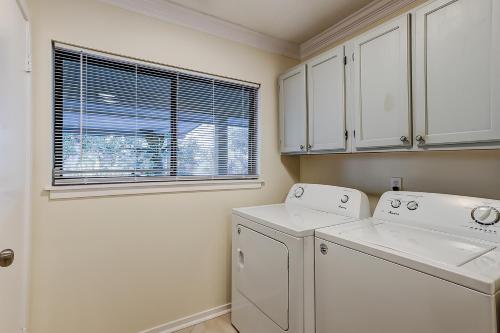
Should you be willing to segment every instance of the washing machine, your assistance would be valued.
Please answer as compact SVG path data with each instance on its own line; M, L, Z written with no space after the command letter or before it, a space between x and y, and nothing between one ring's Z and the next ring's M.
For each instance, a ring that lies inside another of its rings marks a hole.
M361 333L498 333L500 274L500 201L440 194L405 192L388 192L383 195L377 206L373 217L353 223L316 230L315 258L316 264L316 333Z
M370 212L367 196L362 192L352 189L324 185L304 184L295 184L290 190L284 203L271 205L233 209L232 216L232 309L231 320L234 327L241 333L315 333L314 299L314 230L327 226L350 223L369 216Z

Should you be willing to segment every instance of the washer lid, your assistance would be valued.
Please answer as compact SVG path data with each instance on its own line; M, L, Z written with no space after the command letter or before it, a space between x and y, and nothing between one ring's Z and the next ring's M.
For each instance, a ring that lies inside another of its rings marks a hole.
M274 229L296 237L304 237L314 235L314 230L320 228L351 222L357 219L353 217L348 217L307 208L292 204L276 204L272 205L251 207L233 209L233 213L237 215Z
M377 222L354 228L350 228L337 232L339 236L372 244L408 254L417 257L452 266L460 266L494 249L494 246L452 235L414 228L396 224L380 222Z
M371 218L362 221L316 230L317 237L414 269L424 272L485 293L491 294L499 290L500 272L500 261L496 260L499 253L496 244L453 235L437 231L429 230L387 222Z

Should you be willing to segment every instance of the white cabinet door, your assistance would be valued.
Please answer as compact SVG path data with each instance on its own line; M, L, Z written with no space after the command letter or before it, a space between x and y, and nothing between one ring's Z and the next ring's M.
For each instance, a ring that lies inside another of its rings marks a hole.
M500 0L437 0L418 10L416 16L416 136L423 136L419 143L429 145L441 145L457 143L471 143L500 140Z
M346 141L345 132L346 128L345 105L345 76L344 53L344 46L340 46L311 60L307 64L308 104L308 145L308 151L325 151L346 150Z
M306 66L304 64L294 68L281 76L279 77L280 95L280 145L282 153L298 153L306 151L307 141L306 133L307 129L307 116L306 93Z
M398 147L411 145L410 78L410 61L409 16L403 16L399 18L372 30L354 40L354 112L356 136L355 141L356 148Z

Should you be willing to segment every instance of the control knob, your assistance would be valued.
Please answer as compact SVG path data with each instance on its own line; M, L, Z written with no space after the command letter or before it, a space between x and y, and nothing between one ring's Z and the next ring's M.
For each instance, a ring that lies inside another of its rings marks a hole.
M471 213L472 219L476 222L482 225L493 225L497 223L500 219L500 213L496 208L489 206L479 206L475 208L474 208Z

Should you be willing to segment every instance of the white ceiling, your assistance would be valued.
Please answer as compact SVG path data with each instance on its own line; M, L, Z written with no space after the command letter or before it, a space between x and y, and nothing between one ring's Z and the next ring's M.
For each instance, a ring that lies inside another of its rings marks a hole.
M371 0L163 0L218 18L279 39L295 43L302 43L343 19L373 1Z

